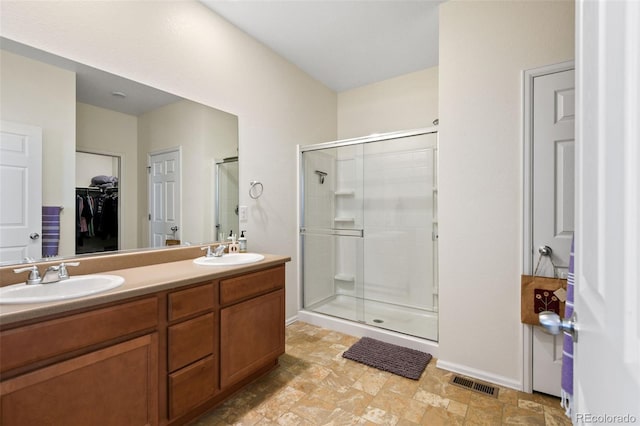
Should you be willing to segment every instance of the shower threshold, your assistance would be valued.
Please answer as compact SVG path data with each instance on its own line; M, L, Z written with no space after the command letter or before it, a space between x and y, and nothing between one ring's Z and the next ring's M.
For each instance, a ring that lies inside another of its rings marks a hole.
M311 306L304 308L313 312L357 322L361 322L376 327L434 341L438 341L438 320L437 313L383 302L368 300L346 295L335 295Z

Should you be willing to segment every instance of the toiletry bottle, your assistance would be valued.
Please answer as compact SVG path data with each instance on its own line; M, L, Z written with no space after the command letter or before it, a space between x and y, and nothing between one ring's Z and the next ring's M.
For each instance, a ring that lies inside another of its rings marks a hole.
M231 241L228 245L228 249L229 253L238 253L239 251L239 245L236 241L236 234L231 233L234 231L231 231L230 236L228 239Z
M247 231L242 230L241 233L240 237L238 238L239 246L239 252L242 253L246 253L247 251L247 240L244 234Z

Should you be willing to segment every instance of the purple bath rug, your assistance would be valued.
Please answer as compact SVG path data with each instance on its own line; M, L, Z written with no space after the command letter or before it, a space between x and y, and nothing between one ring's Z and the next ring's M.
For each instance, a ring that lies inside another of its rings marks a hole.
M418 380L429 362L433 358L431 354L400 346L383 342L372 338L363 337L342 354L343 357L375 368L415 380Z

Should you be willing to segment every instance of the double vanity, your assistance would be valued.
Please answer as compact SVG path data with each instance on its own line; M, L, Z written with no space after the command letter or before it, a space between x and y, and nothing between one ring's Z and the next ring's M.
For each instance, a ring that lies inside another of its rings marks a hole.
M240 388L276 367L285 345L285 264L291 258L272 255L235 256L200 260L199 246L177 250L88 258L77 267L83 276L121 277L124 281L115 287L91 295L49 302L1 304L0 312L0 425L43 424L75 424L126 425L184 424L214 407ZM4 287L10 277L10 268L0 268L0 278ZM63 281L46 286L65 285Z

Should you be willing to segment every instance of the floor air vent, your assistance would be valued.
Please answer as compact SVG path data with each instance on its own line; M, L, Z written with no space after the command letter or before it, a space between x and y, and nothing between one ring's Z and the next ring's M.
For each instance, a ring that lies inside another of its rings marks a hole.
M497 387L483 383L475 381L471 379L456 375L454 375L451 380L450 383L457 386L480 393L489 396L497 398L499 389Z

